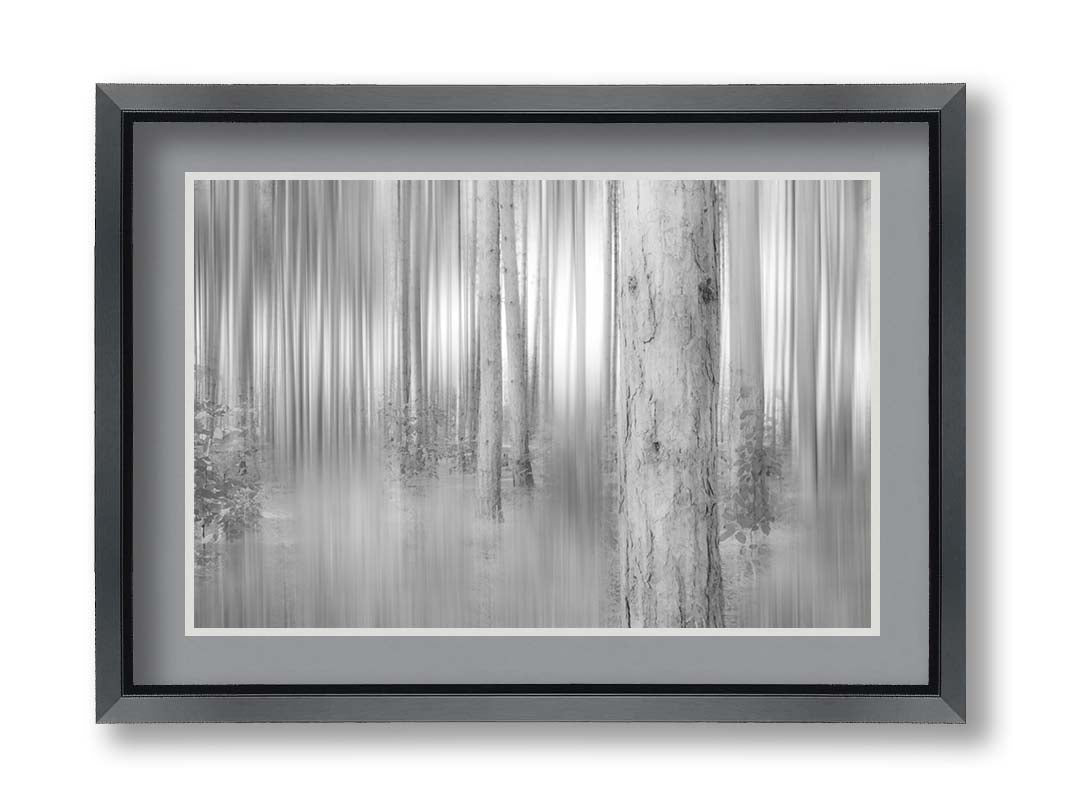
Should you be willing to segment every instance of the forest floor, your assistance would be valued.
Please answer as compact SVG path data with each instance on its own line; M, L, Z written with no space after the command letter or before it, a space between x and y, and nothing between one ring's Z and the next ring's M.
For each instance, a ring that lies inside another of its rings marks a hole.
M775 603L784 594L790 593L795 582L790 575L790 568L796 561L800 538L795 528L784 526L772 526L769 535L756 534L761 537L750 550L748 541L744 544L731 537L719 543L723 571L726 627L786 627L779 618L780 605L776 608L769 607L767 603Z
M474 475L454 473L387 483L357 492L346 512L329 516L277 488L266 493L260 528L254 535L216 547L216 556L196 580L196 624L207 627L618 627L622 624L619 595L619 563L610 486L606 480L599 503L575 502L574 492L545 484L538 473L534 489L514 487L510 478L502 482L503 522L484 522L474 517ZM727 627L767 625L766 602L791 590L781 583L794 557L796 535L785 528L774 528L762 547L750 549L731 538L721 543Z

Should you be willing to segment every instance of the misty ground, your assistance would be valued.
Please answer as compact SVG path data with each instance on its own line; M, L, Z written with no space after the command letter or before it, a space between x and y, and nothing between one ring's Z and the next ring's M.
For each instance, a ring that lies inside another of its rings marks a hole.
M537 472L533 489L515 487L509 477L503 483L503 522L485 522L474 518L474 475L452 472L416 479L389 478L380 487L380 494L360 492L352 504L350 517L325 522L316 514L309 519L291 493L274 486L265 491L259 530L238 540L203 547L196 582L196 621L202 627L621 627L624 623L619 596L619 561L611 491L602 492L598 509L568 509L559 489ZM775 621L759 617L774 597L790 590L796 535L787 527L777 527L759 542L741 542L732 537L720 542L727 627L766 626Z

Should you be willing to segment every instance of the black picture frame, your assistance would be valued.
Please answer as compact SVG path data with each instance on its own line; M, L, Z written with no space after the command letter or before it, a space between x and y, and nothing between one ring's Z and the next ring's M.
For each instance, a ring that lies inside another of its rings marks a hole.
M633 86L207 86L111 84L96 89L95 430L96 717L99 722L286 721L797 721L882 722L963 722L965 718L965 143L965 87L961 84L887 85ZM407 685L138 685L133 681L132 600L132 179L134 122L211 122L590 122L594 123L739 122L925 122L929 132L929 503L929 671L926 685L669 685L665 684Z

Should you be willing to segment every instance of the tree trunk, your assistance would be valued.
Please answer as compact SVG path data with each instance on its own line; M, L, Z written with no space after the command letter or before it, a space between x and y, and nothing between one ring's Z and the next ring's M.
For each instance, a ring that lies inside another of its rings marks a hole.
M411 411L411 351L410 312L411 228L411 183L407 181L397 181L397 213L399 240L398 247L399 258L398 325L400 337L399 347L400 365L398 381L399 393L397 415L402 469L406 471L409 446L408 422Z
M259 181L257 197L253 282L253 292L258 303L260 297L266 296L275 269L273 247L274 181ZM255 330L256 344L253 350L257 357L253 364L253 379L250 386L249 405L253 407L271 407L270 383L267 377L270 366L262 355L266 350L266 342L272 330L269 321ZM268 421L261 420L260 425Z
M528 232L528 188L527 181L521 180L509 182L513 190L514 222L518 283L518 299L524 344L527 339L528 281L528 255L529 251Z
M477 186L478 280L478 295L480 379L476 486L477 510L481 518L499 521L503 519L501 502L502 421L501 305L500 298L500 253L499 238L500 218L499 189L496 181L479 181Z
M559 213L560 205L560 181L546 181L545 186L544 215L542 219L545 241L544 273L541 284L541 305L542 309L541 336L541 353L539 365L541 384L540 421L542 436L542 450L546 449L553 421L553 401L555 360L554 355L554 329L555 303L553 296L556 286L559 259L558 248Z
M619 522L625 621L629 627L722 627L724 602L718 541L719 509L713 480L716 451L717 376L720 362L719 283L714 244L717 222L713 188L704 181L628 181L619 185L620 228L623 239L619 278L620 418L618 422L620 499Z
M615 181L606 181L604 185L604 262L603 339L604 364L602 412L608 431L614 430L614 406L615 388L614 384L615 330L615 240L614 211Z
M464 433L465 441L465 468L472 468L475 462L476 451L479 392L479 367L476 282L477 270L477 259L476 186L471 182L462 182L464 189L464 224L462 236L465 243L464 264L466 271L466 280L463 290L466 296L468 312L464 332L466 343L465 380L467 384Z
M409 424L411 432L413 464L415 471L420 472L425 465L425 446L424 437L426 400L425 395L425 369L423 353L422 310L423 306L422 289L422 280L425 270L427 242L424 228L425 220L426 183L421 181L414 186L415 198L411 203L410 216L411 231L410 288L410 301L409 316L411 324L410 342L411 352L411 388L409 408Z
M501 263L506 311L508 366L508 395L512 421L512 439L511 465L514 485L524 487L534 486L529 447L529 431L527 407L525 322L522 310L517 254L514 186L511 181L501 181L500 186L500 223Z
M547 387L550 339L549 279L552 263L550 227L551 191L553 183L541 180L538 193L539 207L538 221L539 249L537 304L535 311L535 343L531 387L534 398L533 404L534 408L533 420L538 429L542 452L545 447L547 410L549 401Z
M764 394L759 206L759 191L757 181L726 181L729 260L727 272L729 284L730 344L731 429L732 449L730 454L732 502L731 519L727 533L742 531L769 533L764 442Z
M534 430L539 420L539 399L540 395L539 356L541 348L540 330L541 322L541 284L542 276L546 271L545 261L543 193L544 181L538 181L535 185L537 190L534 200L536 211L533 228L536 239L536 259L530 261L528 256L528 274L532 267L536 269L534 276L529 282L527 304L532 310L531 316L533 329L530 331L528 387L528 405L527 414L529 427Z

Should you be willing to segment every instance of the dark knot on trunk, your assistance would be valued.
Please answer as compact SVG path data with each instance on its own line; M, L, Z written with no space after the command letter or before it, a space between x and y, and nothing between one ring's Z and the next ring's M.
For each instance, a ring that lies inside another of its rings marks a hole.
M708 304L714 299L713 283L710 277L701 281L698 286L699 297L702 304Z

